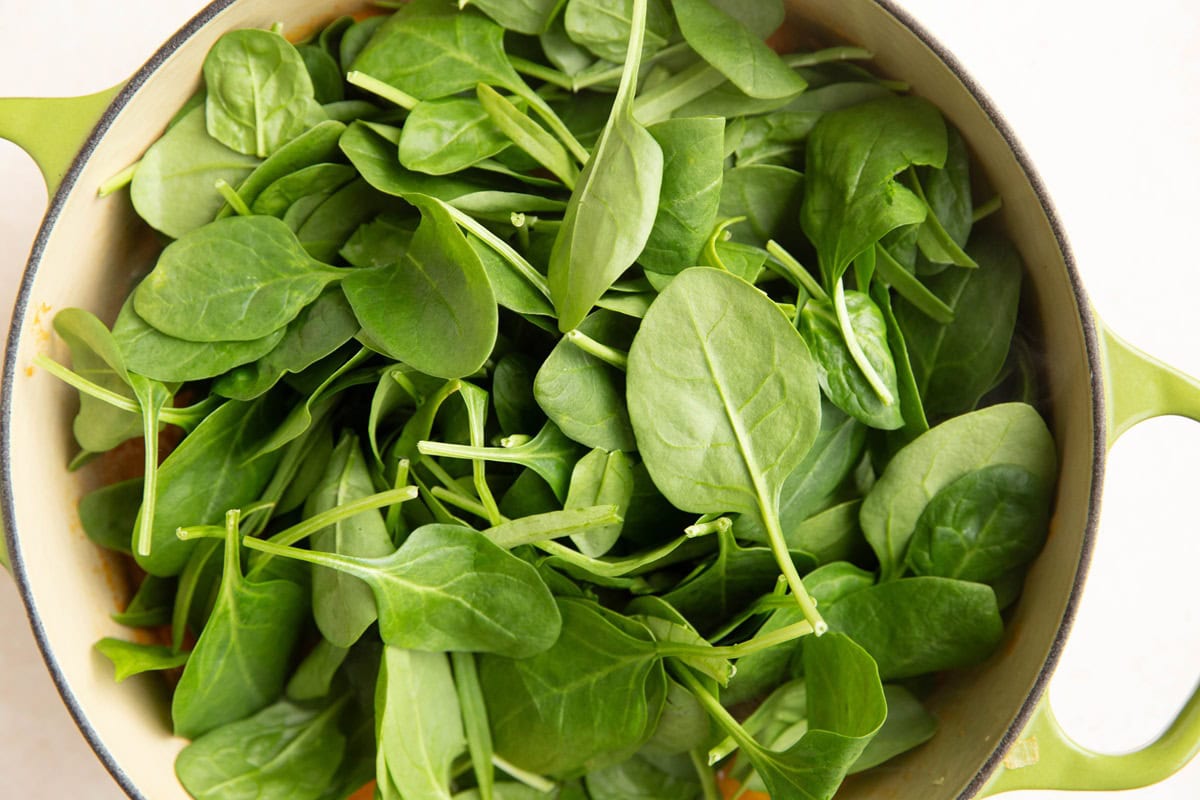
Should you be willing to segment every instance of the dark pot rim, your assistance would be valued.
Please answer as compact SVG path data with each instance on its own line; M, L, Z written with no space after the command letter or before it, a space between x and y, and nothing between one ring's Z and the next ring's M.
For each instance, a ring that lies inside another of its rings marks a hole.
M80 150L51 201L36 236L18 292L6 344L3 379L0 389L0 510L13 574L39 649L65 706L101 762L131 799L147 800L112 754L87 717L49 643L24 566L15 528L15 503L11 480L13 463L10 445L13 422L11 394L15 379L18 342L31 301L32 288L49 238L84 165L121 111L166 60L202 28L237 0L215 0L192 18L137 71L115 97ZM915 35L960 81L1004 139L1034 191L1047 218L1064 261L1082 323L1091 378L1092 407L1094 411L1092 487L1080 557L1062 619L1034 683L1014 719L958 800L969 800L983 788L1028 723L1055 670L1076 615L1093 550L1099 514L1098 490L1103 481L1106 451L1105 406L1099 337L1065 231L1040 175L1006 119L957 58L895 0L871 0Z

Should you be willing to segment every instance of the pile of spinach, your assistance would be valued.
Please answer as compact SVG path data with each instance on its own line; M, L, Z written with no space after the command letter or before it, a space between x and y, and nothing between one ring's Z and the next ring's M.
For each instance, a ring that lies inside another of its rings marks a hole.
M142 578L119 623L163 633L159 644L102 640L119 678L155 670L172 676L174 732L191 740L175 769L193 797L337 800L373 782L376 798L719 798L713 767L776 798L830 798L846 774L871 767L930 738L937 722L922 705L930 673L980 663L1003 638L1001 617L1044 539L1056 469L1055 446L1039 413L1030 345L1016 328L1022 266L1012 246L981 219L965 144L934 107L855 64L869 54L850 46L779 56L763 42L784 16L780 0L469 0L412 0L389 16L338 19L298 46L275 31L239 30L221 37L204 62L204 87L125 176L135 211L169 241L110 327L79 308L55 318L73 364L39 363L80 391L75 468L131 439L145 442L143 473L85 496L78 512L98 544L131 555ZM158 443L165 427L184 432L164 459Z

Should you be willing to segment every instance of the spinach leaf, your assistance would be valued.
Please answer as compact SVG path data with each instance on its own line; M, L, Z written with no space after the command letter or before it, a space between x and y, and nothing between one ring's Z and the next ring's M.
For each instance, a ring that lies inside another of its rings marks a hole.
M243 341L194 342L167 335L150 326L137 314L132 300L126 300L113 326L112 335L120 349L129 370L158 381L185 382L211 378L243 364L257 360L273 349L284 336L284 329L277 330L259 339Z
M568 0L563 15L566 33L572 41L586 48L596 56L609 62L620 63L626 60L630 51L635 51L639 60L647 58L666 45L676 28L667 4L662 0L649 0L645 12L645 31L637 45L631 46L635 38L639 14L635 0Z
M884 691L887 707L887 718L878 733L869 743L850 770L850 775L877 766L900 754L918 746L932 738L937 731L938 725L937 719L907 690L899 685L885 685Z
M415 222L406 216L384 214L359 226L339 252L342 258L357 267L379 267L394 263L398 260L408 248L415 230Z
M300 45L296 49L303 61L313 87L314 99L322 106L344 100L344 87L342 81L340 66L330 53L319 46L313 45Z
M234 509L226 514L225 552L221 583L214 608L197 641L173 695L171 711L176 735L192 739L264 709L281 695L307 603L301 586L287 580L251 581L244 576L241 568L238 525L240 513Z
M251 206L253 213L282 218L291 206L305 197L313 195L330 195L349 183L356 177L356 172L350 167L342 164L318 163L297 170L276 180L260 193Z
M556 642L542 653L521 659L485 656L480 659L480 678L487 700L497 754L521 768L529 771L556 774L579 769L615 751L633 750L653 732L665 695L665 674L650 631L641 624L589 602L571 598L557 598L564 625ZM623 698L621 703L609 702L615 697Z
M897 577L903 565L908 546L921 515L932 498L945 487L972 471L991 464L1009 464L1025 468L1048 486L1055 480L1057 455L1054 443L1044 421L1035 409L1023 403L1006 403L953 418L931 429L896 453L864 501L859 518L865 534L881 563L883 581Z
M894 177L912 164L942 166L947 155L946 128L939 111L927 101L914 97L894 97L839 110L824 115L813 130L806 150L805 195L801 213L802 228L817 249L820 268L828 289L839 279L853 259L895 228L925 220L926 207L911 191L895 182Z
M647 758L635 755L625 761L589 772L584 778L591 800L664 800L668 798L675 800L694 800L700 796L701 789L693 769L682 776L660 769Z
M343 289L365 332L391 356L423 372L437 377L456 378L471 374L484 364L495 343L498 321L496 303L488 278L476 253L447 212L437 202L415 196L409 199L421 209L422 220L405 255L396 265L368 270L354 270L343 281Z
M312 574L312 599L313 617L323 637L335 645L349 648L377 618L375 603L370 587L357 578L341 571L317 567ZM305 518L376 493L356 436L347 432L335 449L323 477L305 504ZM377 510L370 510L342 520L312 535L313 547L332 553L371 558L389 555L394 549L383 519Z
M483 105L475 99L460 96L420 102L412 110L405 121L399 140L399 162L408 169L435 175L444 175L460 171L499 153L509 146L510 140L496 125Z
M795 96L803 92L807 85L758 35L744 27L737 18L706 0L672 0L678 22L684 38L696 53L725 76L740 90L751 97L771 99Z
M240 185L230 181L231 185L237 185L237 193L243 202L254 208L263 192L276 183L293 174L319 164L326 164L335 160L338 154L338 143L347 126L339 122L328 119L315 125L283 145L250 173ZM221 213L222 218L233 211L227 205Z
M820 620L791 561L778 518L779 495L785 479L803 459L816 436L821 416L815 365L802 338L767 297L742 280L714 269L696 268L680 273L653 303L633 343L629 356L628 393L630 415L640 452L658 489L677 507L697 513L735 512L758 515L765 525L776 560L815 628Z
M557 13L562 4L562 0L469 0L469 4L486 14L506 29L529 35L537 35L543 33Z
M544 278L537 272L537 283L531 282L527 273L515 264L506 253L500 252L474 234L468 233L468 241L478 257L492 285L498 305L521 314L547 316L553 316L553 307L541 289L545 288Z
M783 24L785 17L784 3L780 0L759 0L751 5L737 0L708 0L713 6L725 12L758 37L765 39L777 30Z
M374 593L383 641L391 646L432 651L442 650L492 652L523 658L549 648L559 635L560 619L549 592L533 567L489 541L484 535L458 525L425 525L413 532L396 552L378 559L304 550L251 539L244 542L249 548L345 572L367 583Z
M115 680L119 683L132 676L146 672L175 669L183 666L187 661L190 654L186 652L175 652L169 647L132 642L106 637L96 643L95 648L113 663L115 670Z
M719 213L722 218L745 217L745 224L732 228L736 240L761 246L768 240L779 239L790 241L795 238L794 220L800 211L805 179L800 173L786 167L766 165L738 166L726 171L720 197Z
M359 330L358 322L341 290L335 286L326 290L288 325L276 346L258 360L235 368L225 375L220 376L213 384L214 393L234 400L252 400L267 392L286 374L301 372L337 350L349 341Z
M150 325L167 335L196 342L247 341L264 338L286 325L331 282L342 278L342 272L314 261L305 252L294 234L278 219L258 216L222 219L183 236L164 250L154 270L148 275L133 294L135 312ZM253 314L246 313L252 303Z
M578 169L564 147L547 131L527 116L515 105L486 84L478 84L477 95L479 102L496 128L500 130L504 136L556 177L569 189L573 189L578 177Z
M227 147L207 133L204 108L198 107L190 112L148 148L134 175L131 186L131 200L138 215L155 229L175 239L212 221L226 203L214 186L219 179L233 185L241 183L260 162L258 158L240 153Z
M565 332L578 327L597 300L642 252L652 230L662 182L663 154L656 140L633 118L633 101L637 84L638 68L646 25L646 0L632 0L634 12L626 60L610 117L570 199L550 256L548 279L561 330Z
M377 723L380 755L385 761L391 778L409 796L449 800L451 796L451 768L455 757L467 750L458 697L447 654L409 650L385 645L377 690Z
M147 575L142 580L136 592L122 611L109 615L117 623L128 627L141 628L151 628L169 625L171 621L173 603L176 591L176 581ZM124 528L126 534L133 529L132 515L137 513L135 501L130 517L130 524ZM133 482L140 482L140 478Z
M391 198L376 190L363 180L355 180L327 195L296 230L296 235L307 253L314 259L326 263L335 261L340 250L358 227L396 203Z
M663 152L663 173L658 209L650 235L638 260L646 269L665 274L675 274L685 268L699 263L700 253L715 223L722 192L723 170L724 121L717 117L667 119L646 128Z
M564 434L586 446L612 451L634 451L636 446L625 400L625 376L621 371L582 349L565 337L559 341L538 370L533 387L537 403L545 414ZM602 344L621 350L630 347L633 331L628 319L601 309L591 314L578 326L578 330Z
M206 108L207 129L214 138L238 152L264 158L323 118L314 96L312 80L299 53L289 42L276 33L252 29L231 31L221 36L208 53L203 69L208 90Z
M300 664L287 683L286 692L288 699L297 702L316 700L329 696L334 678L345 662L351 649L337 646L324 639L320 639Z
M492 400L501 431L508 433L521 433L539 429L544 420L534 394L534 377L536 370L535 359L520 353L508 353L497 362L492 378Z
M916 172L931 214L957 248L966 246L973 222L973 204L968 150L962 136L953 128L948 128L948 154L943 169L918 168ZM935 268L954 260L938 242L928 225L922 225L918 231L918 244L923 254L933 263L931 271L941 271Z
M596 448L577 462L573 470L564 510L582 509L597 506L613 506L618 515L623 515L631 500L633 489L632 467L627 456L619 451L609 453ZM590 557L599 557L608 552L616 543L621 531L621 522L610 525L592 528L585 533L573 534L571 540L581 552Z
M818 377L825 395L845 413L871 427L884 430L893 430L904 426L904 419L899 402L884 403L857 365L841 331L837 315L831 303L811 298L804 306L800 315L800 331L809 345L818 365ZM888 343L886 323L882 313L866 293L851 291L844 294L851 327L860 347L893 398L899 395L896 365Z
M1027 469L1005 464L992 464L969 473L942 488L921 513L908 553L908 564L918 575L931 575L981 582L993 581L1030 561L1040 551L1047 533L1051 485Z
M904 335L917 383L926 411L931 414L950 415L972 410L994 383L1005 362L1015 326L1021 286L1021 262L1014 248L1000 237L985 235L972 240L968 249L979 263L979 269L953 269L929 278L927 282L932 292L954 310L954 321L944 325L934 322L906 301L897 303L896 315Z
M916 577L883 583L851 594L829 605L825 610L830 625L843 632L870 653L878 665L880 677L884 680L900 679L937 671L968 666L984 660L994 652L1004 634L994 592L986 585L937 577Z
M56 332L69 346L74 373L105 389L132 401L134 396L119 345L102 322L89 312L68 307L55 315L53 324ZM76 440L86 452L105 452L127 440L141 435L143 428L140 416L80 391L80 408L73 422L73 432Z
M231 797L253 797L259 800L319 800L342 761L347 741L336 725L344 703L336 702L323 709L315 709L281 701L248 718L223 726L199 738L183 749L176 762L176 773L185 788L196 800L220 800Z
M277 409L269 402L262 400L253 403L226 402L210 415L166 458L158 469L153 535L150 555L136 555L139 565L149 573L161 576L177 575L185 565L196 543L177 539L175 532L181 526L219 524L227 509L254 502L268 482L278 462L278 456L252 458L260 443L278 420Z

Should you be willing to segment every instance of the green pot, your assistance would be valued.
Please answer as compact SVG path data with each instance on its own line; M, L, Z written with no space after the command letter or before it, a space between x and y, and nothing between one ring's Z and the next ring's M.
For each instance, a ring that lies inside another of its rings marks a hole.
M1193 696L1161 739L1135 753L1114 757L1090 752L1072 742L1057 725L1044 693L1076 611L1093 546L1106 451L1118 436L1142 420L1168 413L1200 419L1200 384L1127 346L1098 320L1087 301L1057 216L1009 127L954 59L890 0L792 0L789 25L822 30L829 38L867 47L879 68L933 101L963 134L991 186L1003 197L1003 219L1027 266L1026 303L1038 326L1062 471L1050 538L1029 575L999 653L984 665L945 676L929 702L942 727L931 743L848 781L839 798L938 800L987 796L1014 789L1127 789L1155 783L1183 766L1200 747L1200 695ZM44 657L69 709L99 756L130 797L185 798L171 767L183 741L170 736L163 684L146 675L117 685L91 643L123 631L108 616L127 595L122 565L86 540L75 512L77 498L104 480L99 474L64 469L73 454L70 424L76 402L70 389L31 365L39 352L65 359L65 348L49 334L52 313L67 306L81 306L111 320L136 275L152 263L158 244L133 213L125 192L101 199L94 188L138 158L197 87L204 53L223 31L282 21L294 32L366 6L364 0L217 0L180 31L126 85L78 99L0 99L0 135L24 147L42 168L52 198L21 285L8 345L0 406L2 504L11 566Z

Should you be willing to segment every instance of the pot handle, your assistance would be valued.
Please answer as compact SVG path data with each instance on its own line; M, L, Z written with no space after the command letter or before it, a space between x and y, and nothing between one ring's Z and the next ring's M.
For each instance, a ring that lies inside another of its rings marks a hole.
M49 195L53 197L75 157L105 110L122 87L117 86L90 95L58 98L0 98L0 138L12 141L32 157L38 166L46 183Z
M1001 767L980 794L980 798L1018 789L1086 790L1111 791L1139 788L1164 780L1187 764L1200 750L1200 689L1199 685L1166 731L1158 739L1142 749L1123 755L1102 754L1086 749L1071 739L1059 724L1050 705L1048 692L1042 697L1027 727L1006 755ZM1104 371L1106 405L1107 445L1109 449L1121 435L1142 421L1162 415L1180 415L1200 422L1200 383L1129 345L1096 317Z

